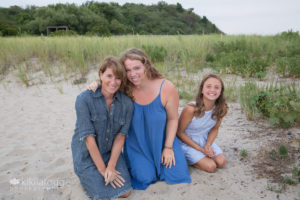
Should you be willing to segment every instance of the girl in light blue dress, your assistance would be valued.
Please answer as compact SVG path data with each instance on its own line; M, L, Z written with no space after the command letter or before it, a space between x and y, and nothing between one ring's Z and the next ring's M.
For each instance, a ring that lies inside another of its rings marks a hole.
M220 77L213 74L209 74L201 82L198 93L196 97L196 101L188 104L183 110L179 119L179 125L177 135L181 140L181 146L189 165L191 165L199 169L209 172L214 172L217 167L222 168L226 163L226 159L222 151L218 145L214 143L216 137L223 117L226 115L228 108L224 95L224 85Z

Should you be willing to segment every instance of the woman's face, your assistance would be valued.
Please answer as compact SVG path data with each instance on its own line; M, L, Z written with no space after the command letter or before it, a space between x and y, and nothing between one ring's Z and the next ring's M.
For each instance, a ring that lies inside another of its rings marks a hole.
M105 95L112 95L120 88L121 84L121 79L117 78L114 73L111 67L107 67L104 73L100 73L101 85L102 85L101 92Z
M140 60L136 60L126 59L124 63L126 71L126 74L129 81L136 86L140 85L142 82L146 77L146 69L142 62Z
M218 79L211 77L206 80L203 86L202 92L203 96L203 98L207 100L214 101L218 99L221 93L222 88L222 84L221 83Z

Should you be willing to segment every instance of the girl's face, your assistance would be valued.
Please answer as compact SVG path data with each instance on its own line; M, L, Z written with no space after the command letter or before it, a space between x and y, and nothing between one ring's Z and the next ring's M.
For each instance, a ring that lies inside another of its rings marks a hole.
M114 73L111 67L107 67L104 73L100 73L101 85L102 85L101 92L105 95L113 95L120 87L122 81L120 80L122 79L117 78Z
M212 77L206 80L203 86L202 92L204 100L205 99L211 101L216 101L220 95L221 94L222 86L221 82L217 79Z
M146 77L146 69L142 62L140 60L136 60L126 59L124 63L126 71L126 74L129 81L136 86L139 86Z

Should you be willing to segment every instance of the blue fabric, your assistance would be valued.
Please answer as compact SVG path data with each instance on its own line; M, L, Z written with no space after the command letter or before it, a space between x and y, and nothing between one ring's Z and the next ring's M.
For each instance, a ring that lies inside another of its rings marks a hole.
M110 158L114 137L118 134L123 134L127 136L133 112L133 103L130 98L118 91L115 95L109 111L106 103L105 98L101 92L101 86L94 92L87 90L78 95L75 104L77 120L71 146L74 166L74 170L78 177L87 194L90 198L107 199L114 198L126 193L132 189L130 177L122 152L119 157L116 166L116 170L120 172L122 177L125 179L125 183L123 187L115 189L110 185L106 186L103 177L98 171L90 155L85 143L85 138L88 136L94 136L99 149L99 151L106 165Z
M190 137L196 144L203 148L206 144L209 133L214 126L216 125L217 121L212 119L212 116L213 110L209 110L211 111L205 111L205 112L204 116L200 117L193 117L193 118L190 123L185 130L186 135ZM189 164L193 165L199 161L206 156L205 154L197 150L183 142L180 142L182 146L182 149ZM213 142L211 146L212 150L214 151L216 156L217 156L223 153L223 152L218 145ZM195 104L197 103L193 102L191 103Z
M134 105L134 112L132 120L127 139L126 138L124 149L124 155L131 175L132 185L134 189L146 189L150 184L160 180L164 180L169 184L186 183L190 183L191 181L188 169L187 163L177 137L175 137L173 146L174 150L176 165L168 168L161 164L161 156L164 145L166 132L166 126L167 118L165 109L161 102L161 96L159 91L159 95L149 105L141 105L135 102Z

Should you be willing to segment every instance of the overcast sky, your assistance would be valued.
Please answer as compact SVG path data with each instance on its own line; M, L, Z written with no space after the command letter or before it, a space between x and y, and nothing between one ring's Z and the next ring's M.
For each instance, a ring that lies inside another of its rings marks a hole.
M178 1L185 9L194 8L194 12L202 17L205 16L220 29L227 34L253 34L270 35L275 34L292 29L294 31L300 31L300 0L180 0L164 0L169 4L176 4ZM64 3L73 3L80 5L86 1L84 0L0 0L0 7L8 7L13 5L17 5L24 8L28 5L45 6L49 4ZM116 2L122 5L127 2L148 4L146 5L157 4L157 0L94 0L100 2Z

